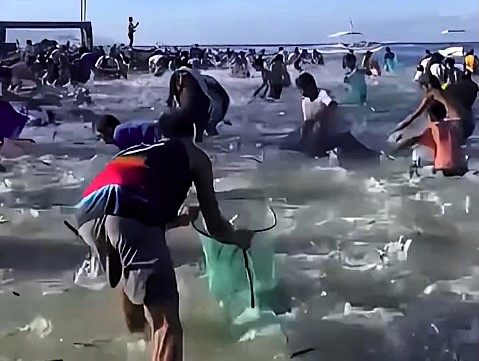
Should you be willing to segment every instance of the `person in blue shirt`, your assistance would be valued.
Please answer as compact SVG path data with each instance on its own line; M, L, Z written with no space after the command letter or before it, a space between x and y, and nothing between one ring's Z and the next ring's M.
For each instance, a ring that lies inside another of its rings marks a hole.
M113 115L106 115L96 121L96 130L100 138L107 144L114 144L122 151L131 147L143 144L148 145L152 145L158 142L161 138L161 133L158 126L158 121L140 120L126 122L122 123Z

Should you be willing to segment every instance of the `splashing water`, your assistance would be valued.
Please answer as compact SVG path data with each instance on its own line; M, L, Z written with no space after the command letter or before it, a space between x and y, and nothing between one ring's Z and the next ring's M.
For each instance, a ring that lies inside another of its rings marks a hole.
M225 195L241 190L245 197L266 198L278 215L278 226L267 235L275 242L278 285L275 302L284 306L282 314L263 317L239 335L209 292L201 267L201 250L198 236L189 228L171 231L167 238L176 262L187 360L288 360L292 354L296 360L378 360L394 359L412 361L418 355L442 355L458 353L463 360L471 360L468 345L478 346L472 321L462 330L455 330L457 319L473 319L465 308L459 313L445 306L477 302L477 286L470 277L479 261L477 231L479 198L475 176L457 179L423 176L412 182L408 176L409 159L382 162L380 169L351 172L329 165L328 160L305 160L301 155L278 151L275 147L258 148L258 144L287 133L301 124L300 96L294 88L285 89L283 98L278 102L250 101L252 92L261 82L260 78L231 79L226 71L209 71L227 90L231 98L231 108L226 116L233 126L222 125L219 137L207 140L203 146L213 157L217 190ZM146 358L145 344L136 335L128 335L120 310L118 290L90 291L73 285L73 272L82 262L87 250L62 225L64 219L70 219L82 189L113 153L112 148L94 143L91 132L81 124L66 122L58 127L58 138L52 143L50 128L26 129L24 136L43 140L35 155L9 161L7 173L2 174L0 240L0 262L5 282L0 277L0 334L12 332L42 314L32 329L48 330L42 339L24 331L0 338L0 359L65 359L138 360ZM369 86L369 106L345 109L353 122L355 135L370 147L387 151L386 134L418 104L421 94L411 80L414 66L399 68L395 75L380 78L378 84ZM111 112L123 119L153 119L163 110L169 78L167 74L159 78L146 75L132 75L131 79L96 83L92 89L95 112ZM320 86L339 94L344 93L343 76L339 61L326 59L327 65L310 69ZM71 146L74 139L84 142L83 146ZM291 69L292 79L298 75Z

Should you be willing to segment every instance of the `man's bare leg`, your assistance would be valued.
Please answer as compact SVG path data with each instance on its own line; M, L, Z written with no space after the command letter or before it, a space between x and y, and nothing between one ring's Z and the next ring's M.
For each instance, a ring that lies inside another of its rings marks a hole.
M262 99L266 98L268 92L270 88L270 86L268 82L265 88L264 92L261 97Z
M151 305L145 306L145 313L151 332L151 352L150 361L183 361L183 332L179 316L179 307L178 300L160 305Z
M263 82L259 88L254 92L253 97L256 97L261 91L262 90L263 90L266 85L267 87L267 83L268 82L264 81Z
M121 292L122 302L122 306L123 312L128 330L132 333L144 333L146 341L150 340L150 334L148 324L146 319L144 310L143 305L137 305L133 304L122 290Z

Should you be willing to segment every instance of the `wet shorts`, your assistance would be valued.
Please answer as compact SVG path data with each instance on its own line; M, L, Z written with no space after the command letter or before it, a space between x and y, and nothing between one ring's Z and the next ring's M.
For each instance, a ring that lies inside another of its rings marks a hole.
M436 144L434 139L432 133L431 129L428 128L421 134L418 140L418 142L419 144L428 148L434 151L435 151L436 147Z
M147 226L136 220L114 216L105 216L85 223L79 229L79 233L87 244L91 247L93 252L98 255L105 269L111 286L115 287L120 281L127 296L133 304L156 305L172 301L178 298L177 284L173 264L169 250L166 244L164 230L159 227Z

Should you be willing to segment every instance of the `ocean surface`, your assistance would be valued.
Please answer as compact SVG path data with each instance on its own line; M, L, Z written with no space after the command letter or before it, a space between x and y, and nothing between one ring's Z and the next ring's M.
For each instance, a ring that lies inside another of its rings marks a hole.
M419 177L409 178L410 155L383 160L379 169L363 169L351 172L333 165L328 159L308 160L301 155L276 149L280 139L302 123L301 100L295 87L286 88L280 102L252 101L252 93L261 82L260 73L249 79L232 78L227 70L205 71L222 83L232 99L226 118L233 126L221 125L218 137L207 139L202 146L213 158L216 188L221 207L228 208L228 196L240 192L245 199L240 208L253 219L263 219L270 205L278 215L278 226L253 240L258 243L267 242L274 247L278 285L277 300L291 310L282 316L269 315L242 327L233 327L223 309L212 299L203 270L201 246L197 233L189 227L168 232L168 242L174 258L181 297L181 314L185 331L185 361L265 360L357 361L476 360L479 343L479 242L477 228L479 217L478 168L479 152L477 130L468 146L470 172L461 178L445 178L422 168ZM111 147L96 141L90 125L71 112L73 105L66 100L58 116L62 123L55 127L27 127L21 136L38 141L31 154L1 161L8 169L0 177L0 360L70 360L147 360L146 345L136 336L128 335L120 310L119 290L92 291L73 285L73 274L89 250L62 224L65 219L74 224L73 205L78 201L83 188L116 151ZM353 123L353 133L368 146L389 153L387 136L394 126L418 106L422 92L412 80L416 67L426 48L432 51L450 44L391 45L399 58L396 73L386 75L368 85L369 105L342 109ZM116 114L122 120L155 119L165 106L169 75L158 78L145 74L133 74L127 79L88 84L93 96L92 112ZM347 97L339 56L326 55L326 66L306 66L321 87L329 88L340 99ZM299 73L290 68L293 81Z

